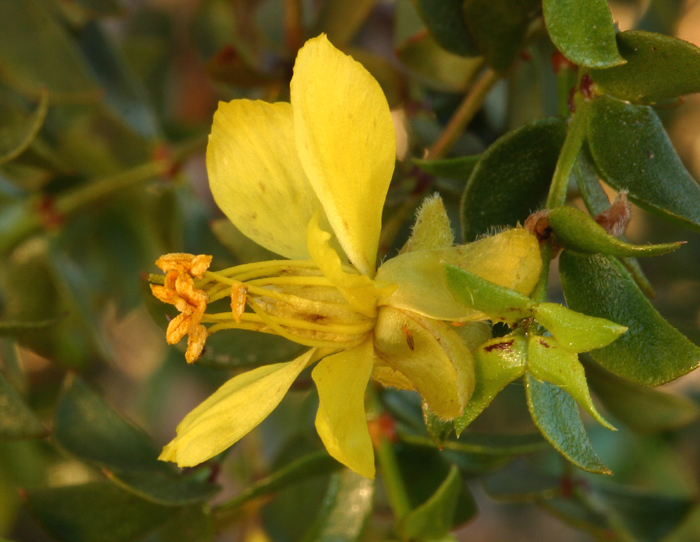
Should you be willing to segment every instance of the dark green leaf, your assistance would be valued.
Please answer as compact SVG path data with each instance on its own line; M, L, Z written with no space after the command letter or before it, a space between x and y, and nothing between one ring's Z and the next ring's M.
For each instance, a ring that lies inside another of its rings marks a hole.
M461 205L461 219L464 242L470 242L500 226L515 226L518 222L522 222L534 211L540 208L546 197L567 130L567 121L559 118L548 118L537 120L505 135L492 145L483 155L474 169L463 194Z
M586 372L590 386L608 411L636 431L643 432L654 432L676 430L691 423L697 419L700 414L700 409L696 403L682 396L638 385L614 375L594 363L587 363Z
M539 451L547 447L547 443L539 433L510 434L485 433L463 433L458 440L446 440L443 449L460 453L496 456L514 456ZM434 444L429 438L401 433L400 437L401 441L416 446L435 448Z
M167 472L157 471L139 472L107 473L109 479L124 489L132 492L145 499L162 505L177 506L196 503L208 500L221 490L219 486L191 476L187 477L179 477Z
M416 0L418 10L425 23L432 35L441 47L452 53L463 56L477 56L479 53L473 41L468 28L464 19L463 6L463 0Z
M618 190L627 189L633 202L655 214L700 232L700 187L686 170L674 149L657 115L650 107L627 104L607 97L600 97L595 100L589 116L589 142L592 155L603 180Z
M74 0L79 4L92 16L115 16L123 14L124 10L119 0Z
M462 487L462 482L458 468L452 465L448 475L432 496L425 502L413 510L401 520L398 529L404 539L433 540L443 537L451 530L458 500Z
M304 538L304 542L352 542L359 539L363 533L363 529L372 512L375 492L374 481L357 474L347 469L342 469L332 475L322 510L319 514L316 524Z
M545 23L550 37L557 48L573 63L588 67L601 68L606 68L622 64L626 61L618 52L615 36L615 29L611 13L606 0L543 0L543 7Z
M0 440L11 439L25 439L38 438L46 435L47 430L21 398L19 394L1 372L0 374Z
M463 8L466 22L476 47L486 60L487 64L500 73L506 72L522 49L525 43L526 34L531 21L538 15L540 0L465 0Z
M413 161L420 169L433 176L467 181L470 177L473 170L480 159L480 155L474 155L455 158L451 158L438 160L425 160L413 158Z
M3 66L3 77L9 77L9 84L18 91L37 97L43 86L47 89L52 100L98 100L99 90L95 84L73 40L63 27L57 22L43 4L37 0L25 0L21 2L0 2L0 62Z
M628 327L628 331L608 346L591 352L592 357L606 369L617 375L642 385L654 386L673 380L697 367L700 362L700 349L667 322L652 306L621 264L611 256L599 255L588 256L565 250L560 257L560 273L565 296L570 309L589 315L604 318Z
M431 409L427 402L423 401L422 406L424 422L429 435L435 444L439 449L443 448L445 442L449 437L454 427L452 421L444 420L438 417Z
M565 457L578 467L591 472L605 474L612 474L609 470L601 461L595 452L587 435L575 401L570 395L560 388L546 382L540 382L526 374L525 383L528 406L534 422L548 441Z
M143 542L210 542L214 539L215 528L211 512L206 505L194 505L180 508L177 514L169 518L166 522L147 537Z
M9 336L17 336L28 332L45 329L55 324L59 321L59 318L52 318L50 319L35 321L18 321L0 322L0 336L6 335Z
M29 510L52 537L62 542L127 542L145 534L178 513L178 508L160 506L144 500L129 492L123 490L107 481L101 481L81 485L39 489L26 492L26 500Z
M505 468L485 478L483 482L484 488L488 495L497 500L507 502L530 502L542 499L549 499L559 494L561 485L560 480L554 476L536 471L530 464L522 460L516 460Z
M612 68L599 70L591 70L591 75L598 88L603 92L619 99L636 103L649 104L678 97L685 94L700 92L700 48L685 41L669 36L637 30L631 30L617 34L617 45L622 56L627 60L626 64Z
M343 48L350 43L375 5L376 0L361 0L353 2L348 2L344 0L331 0L324 3L318 18L310 35L314 36L324 32L336 47Z
M32 113L26 114L19 108L14 108L3 98L2 103L0 131L0 166L18 157L28 148L37 136L47 114L49 102L48 93L45 89L41 93L40 101Z

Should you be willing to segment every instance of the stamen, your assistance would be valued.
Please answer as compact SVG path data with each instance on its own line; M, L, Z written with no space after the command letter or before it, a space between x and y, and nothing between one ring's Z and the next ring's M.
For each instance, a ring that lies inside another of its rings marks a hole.
M234 320L239 324L241 321L241 316L244 312L245 308L248 289L244 284L240 283L231 287L231 292L230 296L231 302L231 309Z

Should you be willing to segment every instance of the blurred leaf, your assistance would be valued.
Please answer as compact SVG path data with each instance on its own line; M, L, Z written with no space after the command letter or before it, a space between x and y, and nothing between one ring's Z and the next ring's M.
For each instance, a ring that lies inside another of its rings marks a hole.
M220 491L220 486L197 478L201 473L188 476L176 476L164 468L147 472L136 472L106 473L109 479L124 489L132 492L145 499L155 503L170 506L177 506L191 504L206 501Z
M603 180L617 190L628 189L632 201L652 213L700 232L700 187L685 169L655 112L648 106L636 106L602 96L594 101L589 118L589 142L592 155Z
M551 475L539 472L523 460L516 460L505 468L486 477L483 481L484 489L489 496L499 501L506 502L529 502L552 498L560 493L560 480Z
M479 236L492 231L495 226L514 226L519 222L523 222L530 214L541 206L547 194L567 129L567 120L559 118L546 118L535 121L507 134L494 143L481 157L473 171L463 194L461 206L461 217L464 242L471 242Z
M463 9L463 0L416 0L419 13L436 42L447 51L460 56L478 56L479 52L475 45L465 21Z
M206 67L207 73L214 81L237 87L260 87L274 85L276 82L275 78L261 71L249 63L237 53L233 46L227 45L221 49L207 62Z
M145 538L142 542L211 542L214 538L215 532L213 519L207 505L194 505L180 508L177 514L167 520L162 526Z
M25 499L30 512L51 536L60 542L127 542L145 534L179 512L178 508L160 506L139 498L107 481L101 481L79 485L36 489L27 492Z
M588 67L599 68L606 68L623 64L625 60L618 51L615 36L615 29L611 13L606 0L543 0L543 7L545 23L550 37L555 46L573 63Z
M628 327L628 331L607 347L591 351L591 356L606 369L617 375L642 385L655 386L673 380L697 367L700 363L700 349L667 322L652 306L620 263L611 256L599 255L588 256L566 250L561 254L559 262L562 285L567 302L571 309L589 315L604 318Z
M49 102L48 93L44 88L41 94L39 103L31 114L26 114L22 111L11 107L5 99L4 93L0 94L3 103L1 108L0 127L0 165L15 159L27 149L36 138L47 114Z
M220 243L224 246L235 256L238 261L248 263L272 260L279 258L279 256L267 250L244 235L240 231L227 217L210 222L212 231Z
M603 474L611 474L594 451L587 435L575 401L567 392L560 388L546 382L540 382L527 374L525 378L525 384L528 406L534 422L548 441L565 457L578 467L591 472Z
M156 138L160 132L155 115L148 101L145 89L136 77L125 60L97 21L90 21L80 30L79 43L83 56L88 63L93 73L104 89L105 102L116 112L134 132L147 139Z
M351 42L375 5L376 0L358 0L350 3L345 0L330 0L323 3L320 13L309 35L315 36L321 33L326 33L330 41L337 47L342 49Z
M24 0L20 2L0 2L0 63L3 67L2 75L14 89L32 96L39 96L43 86L47 89L52 101L96 101L99 96L99 90L91 76L73 39L38 0Z
M35 321L16 321L0 322L0 336L6 335L13 336L17 336L27 332L38 330L45 329L57 323L61 318L52 318L50 319Z
M473 170L480 159L480 155L474 155L455 158L451 158L438 160L425 160L414 158L413 161L420 169L433 176L467 181L470 177Z
M60 2L69 3L76 3L83 7L84 9L94 17L98 16L102 17L107 16L117 16L123 14L124 10L119 0L59 0Z
M694 402L682 396L669 393L638 385L617 376L603 369L595 363L587 363L586 368L586 373L591 387L608 411L634 430L640 432L655 432L676 430L689 424L698 419L700 415L700 407Z
M324 503L316 524L304 538L304 542L352 542L359 539L363 534L365 525L371 516L375 492L374 481L357 474L347 469L342 469L332 475Z
M640 256L653 256L665 254L679 248L684 242L671 243L652 245L634 245L625 242L611 235L588 215L581 211L572 207L563 206L551 209L547 217L559 244L563 247L579 252L589 254L603 253L619 257Z
M547 443L539 433L510 434L488 433L469 432L461 434L458 440L446 440L443 449L460 453L499 456L513 456L540 451L547 447ZM429 438L401 433L400 441L416 446L435 448L434 443Z
M0 374L0 440L13 439L28 439L44 437L48 431L22 399L19 394L1 372Z
M414 36L397 48L396 53L401 61L418 80L430 88L446 92L466 92L474 78L483 65L483 60L479 57L466 58L450 52L439 46L431 34L424 32Z
M405 78L404 74L400 71L394 63L387 59L366 49L354 47L348 47L344 51L362 64L373 77L377 80L385 95L390 108L394 108L400 105L407 100L408 91L406 87Z
M484 57L488 65L497 71L503 73L507 71L525 44L525 39L529 24L538 15L540 0L465 0L463 5L464 17L476 47Z
M454 426L452 420L444 420L440 418L431 409L427 402L423 401L422 406L424 420L427 431L435 445L440 449L442 449L446 440L448 439L453 430Z
M637 103L649 104L678 97L686 94L700 92L700 48L685 41L669 36L637 30L631 30L617 34L617 45L622 56L627 60L626 64L612 68L591 71L591 76L599 90L621 100Z
M452 465L448 475L432 496L418 507L414 509L401 519L398 529L403 539L418 540L434 540L445 536L452 529L453 521L458 500L462 487L462 481L457 467Z

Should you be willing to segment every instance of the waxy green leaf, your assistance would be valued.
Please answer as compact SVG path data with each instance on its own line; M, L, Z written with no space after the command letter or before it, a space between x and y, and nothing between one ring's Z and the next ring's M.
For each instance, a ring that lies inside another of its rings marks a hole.
M593 449L579 414L576 402L567 392L556 386L545 382L540 382L528 374L525 378L525 384L528 406L533 420L544 436L561 454L578 467L591 472L603 474L612 474L609 470L601 461Z
M426 501L403 518L399 524L398 529L404 540L435 540L446 536L452 527L459 496L462 490L462 480L457 467L452 465L448 475L432 496Z
M586 365L586 373L591 387L608 411L637 432L648 433L677 430L697 420L700 415L700 406L694 401L682 396L636 384L615 375L605 370L597 364L589 361Z
M619 257L650 256L662 255L673 251L679 248L684 242L669 243L653 245L634 245L625 242L611 235L601 226L585 213L572 207L563 206L552 209L548 215L549 223L555 233L558 244L566 248L582 253L591 254L602 253Z
M22 399L17 391L11 383L10 383L0 371L0 440L13 439L29 439L43 437L48 431Z
M567 120L559 118L544 118L532 122L503 136L485 151L472 173L463 193L460 212L463 238L465 242L470 242L500 226L514 226L519 222L523 222L534 211L541 207L546 197L567 130Z
M415 0L420 15L428 28L431 34L441 47L454 54L462 56L478 56L479 52L475 45L465 21L463 13L463 0Z
M630 30L617 34L617 43L619 51L628 63L612 68L591 70L590 75L599 90L616 98L640 104L649 104L678 97L686 94L700 92L700 49L692 44L674 37L638 30Z
M589 315L607 319L628 327L628 331L608 346L591 352L592 357L606 369L615 374L641 385L654 386L673 380L694 369L700 364L700 349L666 321L654 308L639 289L621 263L611 256L601 255L585 255L566 250L560 255L560 273L564 292L568 306L572 309Z
M587 67L606 68L623 64L625 60L618 51L615 36L615 29L611 13L606 0L543 0L543 9L546 28L553 43L564 55L567 59L576 64Z
M652 213L700 232L700 187L686 170L671 143L660 120L650 107L627 104L608 97L599 97L594 101L589 118L589 142L592 155L603 180L617 190L627 189L629 198L635 203Z
M479 347L474 353L475 389L472 396L466 405L463 414L454 420L455 430L458 436L491 402L500 391L509 383L524 374L527 357L527 344L523 335L512 335L491 339Z

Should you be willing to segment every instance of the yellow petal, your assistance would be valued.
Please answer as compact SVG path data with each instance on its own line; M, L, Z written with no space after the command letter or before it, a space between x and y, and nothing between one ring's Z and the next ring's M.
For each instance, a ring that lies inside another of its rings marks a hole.
M449 219L440 196L437 193L432 196L425 198L421 206L416 215L416 220L412 230L411 236L402 249L400 253L422 250L444 248L452 247L454 243L454 238Z
M320 228L317 215L313 216L308 226L308 246L311 257L322 272L338 289L356 311L373 318L376 314L377 301L380 296L388 295L392 287L388 286L380 287L366 275L344 269L340 258L335 250L330 245L331 235Z
M449 324L387 307L380 310L375 330L375 352L387 364L395 368L409 380L435 413L441 418L451 419L460 415L474 388L474 377L473 358L467 347Z
M381 300L379 304L416 312L439 320L472 321L487 318L484 314L459 304L452 296L447 286L442 266L444 262L456 265L489 281L527 295L531 292L538 280L541 267L539 244L535 237L522 228L515 228L475 242L450 248L407 252L389 260L378 269L377 280L395 283L398 288L389 296Z
M315 350L313 349L291 362L263 366L233 378L220 387L216 392L187 415L178 426L176 438L165 446L159 458L163 460L174 461L181 467L193 466L203 462L231 446L265 419L280 402L300 372L312 361Z
M228 103L221 102L215 114L207 152L207 167L211 190L218 205L240 231L255 242L273 252L292 259L307 259L306 226L313 213L324 211L309 183L297 155L291 106L286 103L271 104L259 101L235 100Z
M374 478L375 472L373 448L367 424L364 405L364 395L373 365L373 346L370 338L360 345L325 358L312 370L312 377L318 390L320 403L316 419L317 431L330 455L359 474L368 478Z
M365 275L374 276L383 205L394 168L396 147L394 127L386 99L378 83L363 66L331 45L325 35L307 41L298 54L291 83L291 96L298 153L310 183L321 201L334 232L350 261Z

